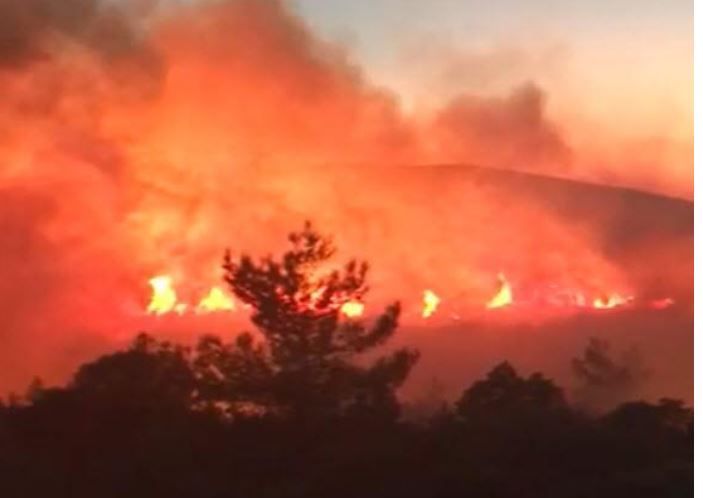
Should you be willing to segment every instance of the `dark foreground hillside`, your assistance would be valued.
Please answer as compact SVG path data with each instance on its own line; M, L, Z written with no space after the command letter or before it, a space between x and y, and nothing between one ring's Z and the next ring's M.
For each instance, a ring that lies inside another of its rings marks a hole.
M191 347L140 334L129 347L81 365L65 386L46 388L38 380L21 396L12 396L0 403L0 477L2 497L287 498L461 497L540 498L691 497L693 476L693 411L678 400L611 402L633 392L643 374L635 362L622 362L611 353L606 342L595 338L570 362L582 396L573 404L557 384L541 373L516 370L509 362L498 361L488 373L468 380L453 400L435 399L423 406L403 406L397 393L421 358L419 350L394 341L401 314L400 303L390 303L374 321L349 319L340 313L340 304L365 297L367 264L353 260L332 272L327 267L335 248L330 237L323 236L308 224L288 236L289 248L279 257L256 260L246 255L224 257L224 279L234 296L251 307L251 320L257 334L244 332L232 337L203 336Z
M588 417L565 403L561 390L542 375L521 376L508 364L497 365L486 377L469 386L455 404L441 408L425 419L401 423L392 407L324 418L311 411L304 415L268 416L230 410L232 405L194 402L193 391L203 395L204 388L172 349L137 342L131 350L110 355L82 367L68 388L44 389L36 386L27 400L17 400L0 408L0 474L4 497L292 497L546 497L692 497L692 413L676 401L666 400L653 404L638 402L626 403L600 417Z

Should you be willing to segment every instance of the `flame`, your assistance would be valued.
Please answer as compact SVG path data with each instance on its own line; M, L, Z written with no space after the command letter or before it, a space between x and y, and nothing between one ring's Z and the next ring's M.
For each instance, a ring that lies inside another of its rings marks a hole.
M179 303L176 293L172 286L172 280L170 276L164 275L150 278L149 283L152 288L152 295L151 300L147 308L147 312L159 315L172 311L182 314L186 310L187 306L183 303Z
M611 309L625 304L632 300L632 297L628 297L622 296L618 294L610 294L612 295L600 297L595 299L593 303L593 307L597 309Z
M364 311L364 304L363 302L355 300L344 302L344 304L340 307L340 312L346 316L350 318L358 317L362 315Z
M198 302L197 306L192 307L185 303L179 302L177 294L172 285L173 279L167 275L154 276L149 280L152 290L152 296L147 308L148 313L160 315L172 312L182 315L191 309L198 314L203 314L224 311L235 311L237 307L235 300L219 287L215 286L211 288L205 296ZM354 299L336 305L341 313L347 317L352 318L358 317L363 314L365 307L364 302ZM324 288L320 288L311 293L307 306L313 308L324 292Z
M173 286L173 278L168 275L157 275L148 280L153 291L146 310L149 314L160 315L171 313L182 315L188 312L199 314L206 314L216 312L234 312L238 306L234 298L219 286L213 286L196 304L180 302ZM632 303L636 299L632 296L618 293L604 294L588 302L585 294L572 288L564 294L550 295L548 299L535 301L528 299L524 303L542 304L551 308L568 306L580 308L586 307L599 310L608 310ZM497 275L498 289L494 296L485 305L486 309L495 309L505 307L515 303L511 284L502 272ZM365 305L360 299L343 296L330 303L331 309L336 309L347 318L359 318L365 313ZM421 318L427 319L435 315L442 300L433 290L425 289L422 293ZM649 301L642 304L652 309L661 310L674 305L674 300L668 297ZM314 309L324 293L324 288L318 288L310 293L309 299L301 304L307 308ZM455 320L461 319L457 313L447 311L448 319Z
M235 301L218 287L212 287L207 295L201 299L197 307L196 312L203 313L221 311L235 311Z
M440 298L431 290L428 289L423 291L423 301L422 318L428 318L434 314L440 302Z
M497 277L500 287L498 291L486 305L486 309L494 309L504 307L511 304L513 300L512 297L512 290L510 285L503 273L499 273Z

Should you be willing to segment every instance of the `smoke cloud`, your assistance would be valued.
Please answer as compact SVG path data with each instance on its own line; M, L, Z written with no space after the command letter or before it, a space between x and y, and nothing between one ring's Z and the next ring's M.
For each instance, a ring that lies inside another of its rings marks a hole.
M407 114L392 91L372 84L343 48L320 40L282 1L232 0L174 7L150 2L0 0L0 127L0 227L4 241L0 248L0 312L3 316L0 389L20 388L35 374L59 379L85 357L126 340L141 326L154 326L143 317L150 276L168 272L186 299L219 282L219 262L225 247L262 255L280 249L286 233L307 218L336 236L343 253L371 260L372 282L379 305L401 297L411 318L423 288L433 288L444 300L444 308L460 314L468 302L480 306L495 290L497 272L505 272L518 288L534 284L592 292L639 290L636 275L607 254L608 233L583 219L569 219L518 182L503 186L459 168L422 168L422 164L461 163L568 176L582 160L559 124L548 116L547 97L537 84L517 81L511 93L490 97L462 93L427 115ZM617 203L593 209L602 213Z
M514 169L524 169L549 173L568 171L571 152L558 129L545 115L545 95L535 84L529 83L517 88L505 98L482 98L469 95L456 97L437 113L433 136L437 136L439 154L446 154L448 159L463 162L470 160L477 164Z

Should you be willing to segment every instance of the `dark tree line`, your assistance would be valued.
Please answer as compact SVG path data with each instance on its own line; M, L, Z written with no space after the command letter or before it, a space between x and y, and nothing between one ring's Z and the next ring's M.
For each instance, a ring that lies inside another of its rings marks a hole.
M129 347L81 366L66 387L46 388L36 381L24 397L0 403L0 494L4 497L364 497L624 497L692 496L692 412L679 401L627 402L600 416L587 415L569 404L561 388L537 372L524 378L509 363L502 363L467 388L454 404L446 404L419 424L403 420L396 392L419 357L415 350L377 351L396 331L401 307L394 303L371 325L342 316L340 306L350 300L364 299L367 265L351 260L340 272L326 268L335 248L309 226L290 236L291 248L279 259L225 258L226 279L235 295L253 308L254 333L241 333L230 342L208 335L191 348L139 335ZM609 357L602 344L593 343L573 366L587 385L628 384L631 375Z

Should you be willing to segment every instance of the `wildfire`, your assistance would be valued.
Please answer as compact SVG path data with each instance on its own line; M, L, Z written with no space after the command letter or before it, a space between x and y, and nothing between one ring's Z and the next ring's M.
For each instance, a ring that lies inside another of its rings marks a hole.
M499 285L499 289L490 301L486 305L486 309L494 309L504 307L509 305L513 302L512 291L510 284L503 273L499 273L497 277Z
M235 310L235 301L218 287L212 287L207 295L203 298L202 298L197 307L196 311L200 313L204 313L220 311L231 311Z
M428 318L434 314L440 302L440 298L431 290L428 289L423 291L423 301L422 318Z
M612 295L600 297L595 299L592 306L596 309L611 309L625 304L631 301L632 299L631 297L627 297L616 294L610 294Z
M353 300L344 303L340 308L340 312L346 316L350 318L358 317L362 315L364 311L365 306L361 301Z
M608 293L591 300L584 293L574 290L567 293L565 298L562 294L551 295L551 299L543 300L536 300L528 293L516 301L511 284L503 273L499 273L497 277L498 289L491 299L484 305L486 309L499 309L515 304L520 304L520 309L532 309L536 306L550 309L567 307L600 310L608 310L630 304L634 301L634 297L623 293ZM173 278L168 275L159 275L148 280L153 291L146 309L147 313L157 315L172 313L182 315L188 312L199 314L206 314L218 312L233 312L237 310L238 304L235 299L219 286L213 286L199 301L181 302L173 285ZM329 305L347 318L359 318L365 313L365 303L358 299L346 296L333 302ZM425 289L422 293L420 317L427 319L435 315L442 300L433 290ZM672 306L675 302L670 298L663 298L642 303L649 308L659 310ZM309 299L304 301L304 306L314 309L325 291L321 288L311 292ZM456 320L458 316L451 315L450 318Z
M159 315L173 311L181 314L186 311L187 306L183 303L179 303L176 293L172 286L172 281L171 277L164 275L151 278L148 282L152 288L152 295L151 300L147 308L147 312Z
M205 314L224 311L231 312L237 309L236 301L219 287L215 286L211 288L205 296L198 302L197 306L190 306L185 303L179 302L177 294L173 286L173 279L166 274L150 278L149 283L152 289L152 295L146 310L149 314L161 315L173 312L181 315L190 309L199 314ZM355 299L344 302L339 306L339 311L347 317L352 318L360 317L364 313L365 306L363 302ZM314 307L325 289L318 289L311 295L309 306Z

